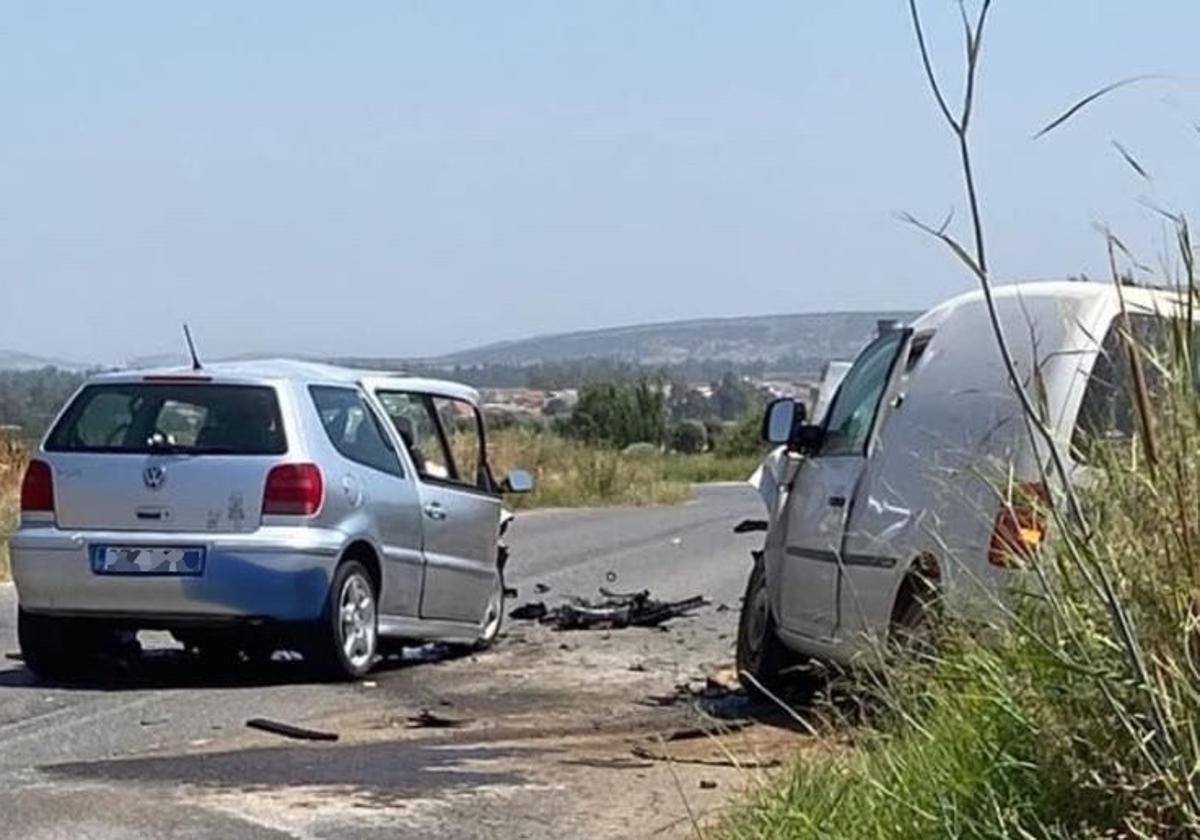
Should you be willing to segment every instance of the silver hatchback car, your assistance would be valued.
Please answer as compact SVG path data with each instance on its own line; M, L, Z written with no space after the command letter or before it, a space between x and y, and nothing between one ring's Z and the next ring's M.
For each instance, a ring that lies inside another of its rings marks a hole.
M382 639L433 640L484 647L494 641L503 617L506 513L500 495L532 489L532 478L520 470L497 482L488 465L485 431L475 390L460 384L292 361L255 361L189 369L99 375L81 388L54 423L29 466L22 486L20 526L10 540L12 570L18 593L20 646L27 666L46 677L70 676L114 648L134 645L138 629L165 629L198 654L216 657L267 656L278 647L297 648L331 674L352 679L369 671Z

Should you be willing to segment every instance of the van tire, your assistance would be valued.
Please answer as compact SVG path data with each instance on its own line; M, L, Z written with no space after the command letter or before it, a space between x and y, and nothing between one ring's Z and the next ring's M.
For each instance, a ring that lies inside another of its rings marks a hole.
M304 651L320 677L340 681L360 679L370 671L379 656L378 615L378 595L372 578L365 567L356 560L346 560L339 565L333 576L322 616L311 631L311 639ZM370 602L360 612L365 632L365 652L352 658L346 649L348 633L355 621L343 621L343 607L347 600L354 600L354 593Z
M935 587L921 577L910 575L901 586L893 611L889 631L889 644L891 656L900 660L927 657L935 653L937 647L936 628L937 604L937 592Z
M786 670L799 664L801 658L785 646L777 635L777 627L770 605L764 563L761 556L756 558L748 581L739 619L736 652L736 665L742 685L747 694L757 699L769 699L763 689L775 694L786 684Z
M81 675L94 661L95 636L86 625L75 619L48 616L31 613L18 607L18 639L23 661L27 668L39 677L46 679L63 679Z

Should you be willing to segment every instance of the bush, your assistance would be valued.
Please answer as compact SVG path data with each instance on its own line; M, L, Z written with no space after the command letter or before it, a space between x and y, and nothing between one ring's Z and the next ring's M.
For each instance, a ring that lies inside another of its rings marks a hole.
M664 393L661 387L645 379L634 382L599 382L585 385L579 396L579 400L568 421L561 427L568 436L593 443L603 443L619 448L643 441L658 444L665 442L667 413Z
M736 458L764 454L768 449L761 439L762 416L756 413L746 415L734 425L726 427L714 444L714 450L722 457Z
M636 442L625 447L621 452L622 456L628 459L637 460L646 460L656 458L661 454L661 448L653 443L645 442Z
M671 427L669 438L670 449L683 454L697 454L706 450L708 445L707 432L703 423L697 420L684 420Z

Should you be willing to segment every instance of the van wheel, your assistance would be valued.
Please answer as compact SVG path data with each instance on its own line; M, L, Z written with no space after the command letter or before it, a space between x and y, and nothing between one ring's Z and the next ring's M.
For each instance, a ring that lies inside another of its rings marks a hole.
M331 678L347 680L361 678L373 667L378 653L378 641L376 595L370 576L361 563L350 559L340 565L333 576L324 613L315 630L313 642L307 651L320 673Z
M95 654L99 647L96 634L79 620L32 614L18 607L18 640L25 665L38 676L47 679L62 679L81 675L95 660Z
M927 657L936 652L937 646L935 616L936 612L935 591L931 585L921 579L911 578L902 585L894 608L889 631L889 645L892 657L898 660Z
M736 665L744 688L750 696L760 699L768 699L762 688L775 694L785 683L785 671L799 663L799 657L786 647L778 638L775 621L771 612L764 563L761 558L757 558L749 578L740 614L736 650Z

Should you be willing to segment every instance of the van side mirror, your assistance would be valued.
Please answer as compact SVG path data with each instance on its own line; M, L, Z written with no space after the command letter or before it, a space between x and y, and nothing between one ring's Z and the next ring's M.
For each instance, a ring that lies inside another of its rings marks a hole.
M769 404L764 415L761 435L763 440L774 445L780 445L789 444L793 439L795 429L806 420L806 410L803 404L789 398L779 398Z
M762 434L763 440L774 445L785 445L790 448L802 451L811 451L819 446L823 430L818 426L806 424L807 414L803 404L789 398L781 398L773 401L767 408L763 419Z
M534 488L534 480L532 475L528 471L517 469L509 472L504 478L501 483L501 490L504 493L515 494L530 493Z

